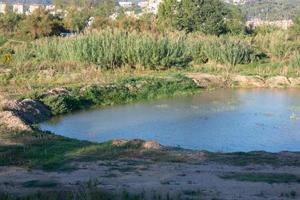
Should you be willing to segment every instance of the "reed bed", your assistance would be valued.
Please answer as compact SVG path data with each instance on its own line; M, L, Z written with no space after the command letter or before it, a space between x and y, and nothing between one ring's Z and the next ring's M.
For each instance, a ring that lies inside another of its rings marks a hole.
M47 61L56 62L65 62L74 61L80 63L93 64L105 69L113 69L128 66L135 68L139 67L143 68L154 69L177 67L188 67L192 61L197 63L212 60L219 63L234 66L238 64L244 64L252 62L256 60L257 52L244 42L240 41L234 41L221 38L216 38L207 41L204 37L187 36L182 34L168 35L153 35L150 33L129 33L122 31L117 31L107 30L101 32L75 36L68 38L46 38L23 45L15 49L14 62L21 63L30 61L39 63Z

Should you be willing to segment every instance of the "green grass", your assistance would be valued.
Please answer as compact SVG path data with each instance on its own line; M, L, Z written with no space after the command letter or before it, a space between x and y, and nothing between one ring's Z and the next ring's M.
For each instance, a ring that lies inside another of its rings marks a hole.
M208 160L220 163L223 163L231 165L240 166L245 166L254 164L258 165L262 165L283 166L300 166L300 159L299 155L295 155L295 157L294 158L289 156L284 156L277 153L256 152L252 152L246 153L246 152L224 153L213 153L207 152L206 151Z
M87 108L93 106L109 106L117 104L123 104L137 101L167 97L186 94L192 94L197 91L197 87L193 81L183 76L179 76L159 78L160 77L134 77L120 80L115 83L104 86L100 85L80 86L68 88L69 94L67 95L63 94L45 95L45 91L36 92L29 95L30 98L38 100L42 102L51 109L53 115L63 114L77 110Z
M292 174L280 173L277 174L273 173L230 173L220 176L220 177L224 179L233 179L238 181L257 182L264 182L272 184L275 183L300 183L300 177Z

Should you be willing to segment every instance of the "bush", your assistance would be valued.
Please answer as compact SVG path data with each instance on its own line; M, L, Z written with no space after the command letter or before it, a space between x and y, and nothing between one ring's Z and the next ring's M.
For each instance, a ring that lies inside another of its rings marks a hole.
M83 108L87 108L93 106L104 106L118 104L122 104L134 101L157 98L162 96L166 97L174 95L178 93L192 93L198 88L192 80L181 76L167 79L165 78L156 78L148 77L132 78L121 80L114 84L107 85L105 86L93 85L82 88L78 87L69 88L69 95L62 94L48 95L44 95L34 94L30 96L38 100L39 100L49 107L53 115L63 114Z
M218 41L214 41L208 42L203 46L203 51L209 60L212 60L220 63L225 64L232 66L235 66L239 64L245 64L259 60L263 58L265 56L260 52L256 50L255 50L248 45L240 41L232 41L225 38L222 39Z
M72 96L59 94L60 95L49 95L41 99L41 100L45 105L49 107L53 115L63 114L66 113L76 110L78 107L78 102Z

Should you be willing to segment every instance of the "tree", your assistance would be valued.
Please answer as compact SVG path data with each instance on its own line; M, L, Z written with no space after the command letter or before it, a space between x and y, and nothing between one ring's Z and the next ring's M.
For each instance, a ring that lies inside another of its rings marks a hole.
M245 25L246 23L246 16L240 8L236 6L229 5L228 8L227 15L225 20L226 28L227 26L227 31L232 34L236 34L245 33L246 29Z
M183 0L179 1L175 0L165 0L159 8L158 17L159 24L169 25L178 30L182 30L188 33L198 31L207 34L219 35L227 32L226 22L226 18L231 11L228 8L225 3L219 0Z
M101 1L97 4L95 6L92 10L92 14L94 18L94 21L92 25L93 28L104 28L110 25L111 20L110 17L114 13L115 13L117 6L118 6L116 2L111 0L105 0Z
M178 8L178 4L177 0L165 0L164 2L159 5L159 7L157 17L157 21L159 26L165 29L166 28L174 28L176 25L176 13Z
M109 0L102 0L96 5L93 11L93 16L104 18L108 18L115 12L118 5L115 1Z
M67 15L64 18L63 22L66 28L71 31L74 32L79 32L83 31L87 24L89 17L89 15L87 11L85 10L80 10L76 8L70 8L68 11Z
M50 12L42 8L39 8L34 11L31 15L26 16L26 17L21 26L24 32L34 38L39 38L39 37L55 35L60 33L63 29L62 22L61 24L61 19L57 16L52 15Z
M1 15L0 18L0 28L1 32L7 33L11 33L15 31L18 25L23 18L22 16L14 13L10 7L7 7L5 14Z

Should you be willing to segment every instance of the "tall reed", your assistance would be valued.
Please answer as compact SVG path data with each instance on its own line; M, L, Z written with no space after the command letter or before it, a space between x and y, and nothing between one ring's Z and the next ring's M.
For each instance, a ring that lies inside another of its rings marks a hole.
M157 37L146 34L145 35L134 33L129 34L125 32L119 31L114 32L110 31L105 31L95 34L81 35L70 38L46 38L32 43L16 50L15 58L16 62L21 62L29 60L44 61L53 61L57 62L64 61L75 61L83 63L90 63L98 65L104 68L115 68L127 65L134 66L140 66L152 68L169 67L173 66L178 67L182 67L187 66L191 59L190 55L187 52L187 46L182 38L171 39L171 38L165 36Z

